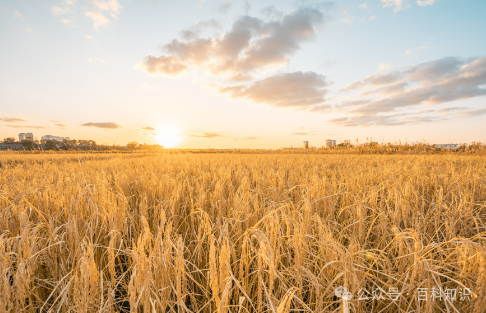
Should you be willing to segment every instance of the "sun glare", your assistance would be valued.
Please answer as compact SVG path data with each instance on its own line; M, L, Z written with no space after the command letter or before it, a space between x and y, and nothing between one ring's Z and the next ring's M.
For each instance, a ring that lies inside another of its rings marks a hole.
M180 142L181 141L181 137L179 133L176 129L172 128L164 128L157 131L156 139L157 143L161 145L165 148L175 148Z

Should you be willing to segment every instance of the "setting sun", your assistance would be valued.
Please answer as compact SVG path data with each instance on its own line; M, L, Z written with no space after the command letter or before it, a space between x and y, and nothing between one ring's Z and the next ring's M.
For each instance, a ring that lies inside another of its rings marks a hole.
M180 143L181 139L181 137L179 133L176 129L172 128L166 128L164 129L158 130L157 134L155 138L156 138L157 143L165 147L166 148L174 148Z

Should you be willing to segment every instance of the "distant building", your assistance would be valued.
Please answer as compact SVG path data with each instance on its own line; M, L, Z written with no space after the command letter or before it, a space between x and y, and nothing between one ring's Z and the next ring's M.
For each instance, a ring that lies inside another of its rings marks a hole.
M0 150L22 150L24 149L22 145L23 144L0 144Z
M19 136L19 141L22 141L26 139L25 133L20 133Z
M344 140L344 145L351 145L351 141L349 140Z
M55 140L59 142L62 142L64 140L70 140L70 137L64 137L48 135L45 135L40 139L45 140Z
M28 140L33 140L34 138L33 133L26 133L25 135L25 139Z
M454 149L458 149L459 145L457 144L435 144L436 148Z
M326 148L331 148L336 146L336 140L326 139Z
M303 141L304 147L304 149L309 149L309 141Z

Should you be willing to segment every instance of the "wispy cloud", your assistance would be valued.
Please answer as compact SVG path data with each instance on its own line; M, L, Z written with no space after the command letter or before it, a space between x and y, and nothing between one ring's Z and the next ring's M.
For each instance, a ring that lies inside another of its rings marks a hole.
M152 131L156 129L152 127L143 127L142 129L147 130L149 130Z
M18 118L4 117L6 118L0 118L0 121L5 122L14 123L21 122L25 122L26 120Z
M279 74L256 81L249 84L243 84L220 88L218 92L229 94L231 98L241 98L250 100L254 102L267 104L276 107L300 109L309 109L324 102L324 98L328 84L324 76L311 72L295 72Z
M233 4L234 3L230 1L226 1L226 2L220 5L219 6L217 9L218 12L223 14L227 14L228 10L229 11Z
M435 0L417 0L417 4L420 6L426 6L431 5L435 3Z
M23 17L21 13L17 11L15 11L14 14L15 17L19 19L22 19Z
M34 126L18 125L6 125L6 126L14 128L19 128L36 129L44 129L49 127L41 126Z
M81 126L89 127L93 127L107 129L117 129L123 127L113 122L106 122L96 123L90 122L88 123L82 124Z
M109 14L112 18L116 19L122 7L117 0L92 0L88 2L91 4L91 9L85 12L85 15L93 20L93 27L98 30L100 26L110 23L110 20L104 14Z
M52 6L51 9L52 14L56 16L57 15L65 14L70 12L70 8L69 7L61 8L57 6Z
M396 12L397 12L403 9L404 9L405 3L408 1L404 0L381 0L383 7L393 7L395 13Z
M436 110L426 110L407 112L392 114L380 114L364 115L348 117L335 118L327 121L328 123L339 126L348 127L355 127L360 126L364 127L377 126L390 126L411 125L425 123L454 120L461 118L471 118L486 115L486 108L480 109L471 109L464 107L450 107Z
M349 126L358 124L369 125L375 124L388 125L397 125L401 123L412 123L430 121L436 121L439 117L421 117L413 116L404 118L404 113L392 115L379 115L385 113L405 109L409 109L421 105L436 105L454 101L467 99L486 95L486 88L481 87L486 84L486 57L463 59L455 57L450 57L411 66L402 71L395 71L388 73L379 73L372 75L348 85L341 90L348 92L355 90L361 91L353 100L337 104L333 107L336 111L354 115L362 115L362 117L350 117L331 120L331 123ZM467 116L464 110L460 116ZM431 111L426 113L440 113Z
M389 69L393 66L388 62L386 63L380 63L378 66L379 71L384 71Z
M365 3L361 4L359 4L359 7L363 9L367 9L367 4Z
M260 137L246 137L243 139L252 140L256 140Z
M307 136L312 135L314 134L307 132L294 132L291 134L296 135L305 136L303 135Z
M195 135L189 135L188 137L205 138L210 138L223 137L225 136L215 133L201 133L203 134Z
M95 29L99 29L99 27L106 24L110 22L110 20L104 16L101 12L93 11L89 11L85 13L87 17L91 18L93 21L93 26Z
M395 13L403 9L411 7L408 0L381 0L383 7L392 7ZM431 5L435 3L435 0L417 0L416 2L418 6L427 6Z
M198 22L190 28L186 29L183 30L179 33L182 39L187 40L192 40L196 39L200 37L202 33L209 30L218 31L222 30L222 27L219 21L215 19L210 19L212 20Z
M68 126L66 125L61 123L57 123L56 125L55 123L55 126L62 127L64 128Z
M422 50L430 48L427 46L422 46L420 47L419 47L414 50L409 49L404 52L404 55L407 56L411 56L411 55L416 53L418 50Z
M349 127L353 127L360 126L364 127L375 126L390 126L407 125L423 123L428 122L436 122L444 119L443 118L437 117L407 116L409 114L394 114L392 115L370 115L349 117L337 118L329 120L328 119L328 123L340 126Z

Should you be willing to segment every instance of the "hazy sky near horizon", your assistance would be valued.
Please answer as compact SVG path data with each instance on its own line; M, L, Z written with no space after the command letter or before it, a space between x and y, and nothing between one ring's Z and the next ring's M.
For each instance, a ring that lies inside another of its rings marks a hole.
M432 0L293 1L211 0L184 1L140 0L86 0L0 1L0 138L17 137L20 132L32 132L38 138L47 134L121 145L131 141L184 148L199 147L264 147L299 146L306 139L314 146L323 145L326 139L388 142L397 140L412 142L425 140L434 143L486 141L486 18L486 1Z

